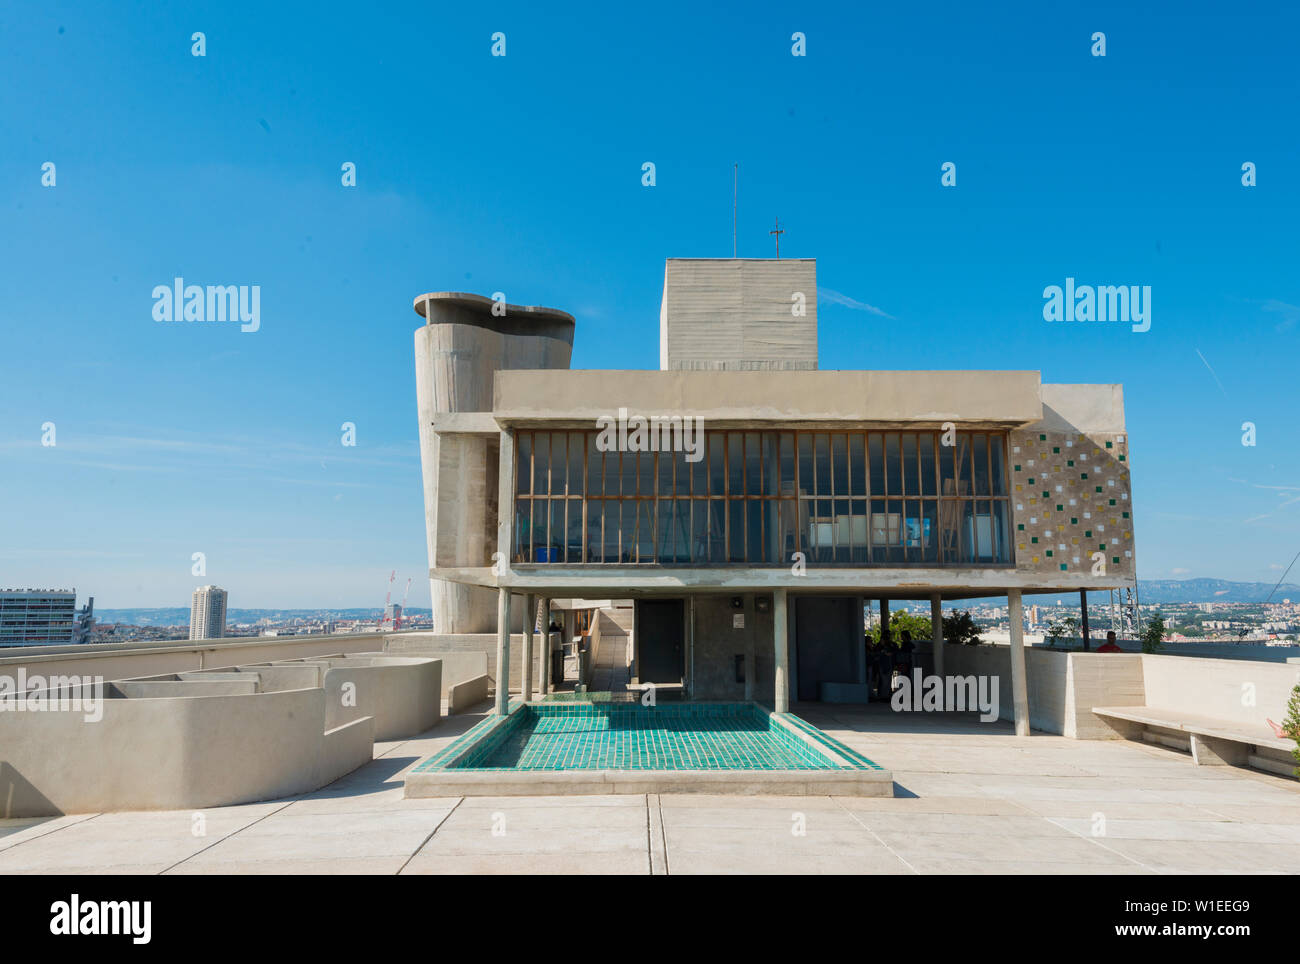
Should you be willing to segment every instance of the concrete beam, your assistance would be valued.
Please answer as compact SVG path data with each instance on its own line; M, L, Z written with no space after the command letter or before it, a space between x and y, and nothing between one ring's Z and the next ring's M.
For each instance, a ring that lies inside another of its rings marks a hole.
M490 412L433 412L431 418L431 430L438 435L459 434L494 437L501 431L501 427Z
M493 413L502 424L569 421L594 428L597 417L615 415L621 407L640 415L699 416L709 420L711 429L732 422L740 424L844 423L938 427L948 420L961 425L1016 427L1040 421L1043 415L1038 371L888 372L823 371L585 371L501 370L495 374Z
M501 573L490 567L435 567L430 570L430 578L487 587L508 586L520 592L531 590L558 598L570 596L629 598L637 595L676 594L691 590L726 592L772 592L776 587L806 593L886 595L893 600L926 600L937 591L946 599L1004 595L1012 587L1022 592L1049 594L1133 587L1133 578L1110 575L1095 578L1088 572L1061 572L1050 574L1012 568L966 569L919 568L808 568L802 577L794 576L788 567L752 568L746 566L685 568L601 565L528 564L508 567Z

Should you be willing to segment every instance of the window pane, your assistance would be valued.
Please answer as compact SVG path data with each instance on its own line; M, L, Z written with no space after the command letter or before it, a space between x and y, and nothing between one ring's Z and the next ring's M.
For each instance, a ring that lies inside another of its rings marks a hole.
M656 470L657 484L656 493L661 496L669 497L673 494L674 482L673 472L674 468L674 460L672 451L662 451L658 453L647 453L657 464Z
M605 454L597 448L597 440L601 437L597 432L587 435L587 462L585 478L585 493L588 497L599 496L603 493L603 462Z
M1006 495L1005 462L1004 440L1002 436L996 435L990 435L991 479L991 494L996 495Z
M804 496L813 494L814 479L813 462L813 449L812 438L810 434L805 433L798 436L798 451L799 493Z
M983 433L976 433L973 438L974 488L974 495L989 495L989 474L987 436Z
M761 434L762 452L762 482L761 493L765 495L775 495L779 493L779 473L780 469L779 446L779 437L776 433L766 432Z
M906 495L914 495L919 494L919 461L916 437L914 433L904 433L901 440L902 448L903 478L903 486L902 493Z
M654 538L655 531L654 504L651 500L640 500L637 504L637 535L636 539L637 553L637 561L643 563L653 562L655 549Z
M550 470L551 474L550 491L551 495L565 495L567 490L566 480L567 458L566 433L557 432L551 434L551 449Z
M848 443L849 453L850 495L866 495L866 470L864 444L864 436L860 433L856 433L849 436Z
M625 497L636 494L637 453L623 451L618 453L619 459L619 464L621 495Z
M885 437L886 483L886 493L891 496L902 494L902 468L900 452L900 443L898 433L888 433Z
M533 490L534 494L546 495L550 490L548 486L549 474L550 433L535 433L533 437L534 450L534 461Z
M831 494L838 495L845 495L849 493L848 477L847 439L844 434L836 434L831 436L831 450L833 489Z
M818 495L830 495L832 491L829 436L825 433L816 433L814 437L814 447L815 457L814 461L815 483L813 491Z
M743 462L744 458L743 433L728 433L727 434L728 460L727 495L742 495L744 491Z
M616 563L622 561L620 546L621 545L620 511L622 504L619 500L604 500L604 548L603 561L607 563Z
M734 562L743 562L745 558L745 531L744 500L738 499L728 500L728 560Z
M697 563L707 562L709 558L708 551L708 501L691 499L689 503L691 514L691 523L692 541L689 561Z
M708 471L709 463L707 446L708 435L697 434L696 446L700 446L696 453L690 454L700 456L698 461L691 463L692 485L692 495L708 495Z
M725 545L726 523L726 501L719 499L713 499L708 502L709 512L709 562L720 563L726 561Z
M586 563L598 563L602 561L603 544L602 527L604 501L598 499L586 500L585 506L586 518L586 526L584 542L585 558Z
M958 495L969 495L973 494L972 486L971 437L969 433L959 433L957 451L959 475Z
M780 490L780 495L793 495L797 494L795 487L794 437L792 433L784 432L780 434L780 477L781 481Z
M690 494L691 474L692 465L687 460L689 453L683 449L669 454L673 460L675 476L675 486L674 490L677 495L685 496Z
M718 430L710 441L709 456L709 474L710 483L709 495L714 496L726 496L727 446L727 432Z
M921 433L918 437L918 444L920 463L920 492L924 495L933 496L937 494L937 486L935 474L936 464L935 449L935 437L933 433Z
M762 475L761 452L758 433L750 432L744 434L744 455L747 495L761 495L762 489L761 479Z
M764 550L762 526L762 500L748 500L746 504L746 530L747 544L746 561L753 562L763 562L766 557Z
M519 432L516 437L516 494L529 494L531 490L531 457L532 449L531 432Z
M582 495L584 478L584 459L586 447L586 434L579 432L568 433L567 442L568 446L568 495Z
M570 563L580 563L584 560L582 556L584 535L583 520L583 502L579 499L566 499L567 525L566 550L566 560Z
M942 440L939 449L939 454L941 481L941 495L956 495L957 491L956 482L956 446L943 445Z
M655 453L649 452L641 452L636 454L638 459L637 478L637 494L643 496L653 496L655 492Z
M637 519L636 514L639 503L634 501L624 501L621 510L621 561L625 563L632 563L637 561L636 554L636 527Z
M863 564L869 561L869 538L867 504L864 500L854 500L851 504L851 519L849 524L851 539L851 549L850 558L853 563Z
M883 447L883 437L878 434L871 434L868 438L868 447L870 468L868 480L868 493L874 495L883 494L885 490L884 485L885 481Z

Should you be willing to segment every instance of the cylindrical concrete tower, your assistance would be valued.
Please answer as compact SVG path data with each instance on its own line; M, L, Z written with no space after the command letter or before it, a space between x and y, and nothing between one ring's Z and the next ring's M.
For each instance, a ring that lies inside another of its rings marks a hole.
M476 567L490 566L497 547L497 518L499 438L483 434L434 431L434 415L492 411L494 373L504 369L568 369L576 323L570 314L551 308L507 305L479 295L450 292L433 292L416 297L413 308L427 323L415 333L416 380L429 568ZM497 593L492 590L431 578L433 631L440 634L496 632Z

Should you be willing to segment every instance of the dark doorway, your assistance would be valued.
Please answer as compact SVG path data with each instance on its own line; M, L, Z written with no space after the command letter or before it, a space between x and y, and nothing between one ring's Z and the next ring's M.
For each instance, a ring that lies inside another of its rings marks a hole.
M821 682L858 682L858 650L864 646L862 610L856 597L826 597L803 597L795 600L795 634L797 657L798 686L797 698L801 701L816 701L820 699L819 686Z
M636 640L638 679L644 683L681 683L684 676L685 626L685 601L680 599L638 601Z

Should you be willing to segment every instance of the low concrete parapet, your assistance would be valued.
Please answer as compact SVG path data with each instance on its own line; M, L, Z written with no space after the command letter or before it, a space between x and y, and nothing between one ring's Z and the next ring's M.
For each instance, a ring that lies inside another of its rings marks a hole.
M448 714L457 714L488 699L490 687L490 678L485 674L454 684L448 691Z

